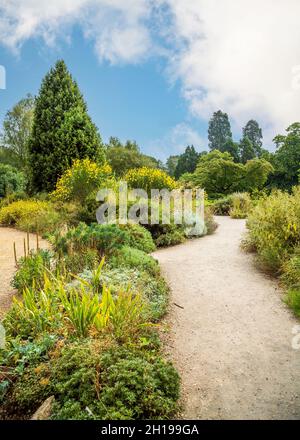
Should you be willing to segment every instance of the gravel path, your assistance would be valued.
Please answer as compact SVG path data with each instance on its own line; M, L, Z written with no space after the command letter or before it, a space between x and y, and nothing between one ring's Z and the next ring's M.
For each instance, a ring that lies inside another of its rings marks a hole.
M16 242L16 250L18 259L24 255L24 238L26 239L27 234L12 228L0 227L0 318L7 311L11 304L13 295L17 292L11 287L11 281L16 270L13 249L13 242ZM30 249L36 249L36 236L33 234L29 234ZM40 247L48 247L48 243L44 240L39 240Z
M183 411L181 417L185 419L300 419L300 351L292 348L292 329L299 323L282 301L282 294L276 281L259 272L253 264L253 256L242 252L239 248L240 239L245 229L245 220L233 220L226 217L218 217L219 228L214 235L194 240L178 246L157 251L154 255L159 261L164 275L169 282L172 291L169 312L165 322L170 326L170 332L166 338L167 350L181 374L183 389ZM179 308L174 303L185 308Z

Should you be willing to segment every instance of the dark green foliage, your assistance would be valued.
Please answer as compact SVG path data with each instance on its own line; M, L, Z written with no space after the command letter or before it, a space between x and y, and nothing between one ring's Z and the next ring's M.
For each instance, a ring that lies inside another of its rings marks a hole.
M169 175L173 177L175 176L175 170L177 166L178 161L180 156L178 155L170 155L166 162L166 169Z
M292 186L297 185L300 165L300 123L295 123L287 128L287 135L279 135L275 137L274 141L277 147L274 158L274 163L276 171L276 179L274 179L272 183L276 185L277 187L290 190Z
M4 374L0 375L0 402L9 411L19 413L23 417L25 416L24 411L29 409L33 399L35 406L44 396L39 396L43 391L41 385L37 384L35 378L33 377L33 381L28 379L34 376L34 368L42 362L48 361L48 352L54 345L56 341L56 337L50 335L46 335L34 341L24 341L17 339L8 340L5 350L0 351L1 368ZM17 384L12 391L13 384L17 379ZM33 373L28 374L29 370Z
M141 351L137 352L126 348L113 348L101 354L93 351L87 344L79 344L64 348L61 357L54 363L53 372L56 383L54 387L58 401L52 419L85 419L89 418L100 419L143 419L168 418L175 412L179 391L179 378L177 373L171 365L159 357L147 355Z
M235 163L236 162L240 162L240 158L239 151L240 145L232 140L232 139L227 140L220 151L227 152L233 157Z
M167 418L173 413L177 406L173 404L179 398L179 379L178 374L171 364L158 357L146 357L141 353L130 351L123 348L116 350L112 350L104 354L101 360L101 364L104 368L102 376L102 380L106 385L101 395L101 401L109 410L106 419L123 418L146 419Z
M25 258L21 258L18 264L18 269L13 279L12 284L21 294L25 288L29 288L33 286L37 289L42 288L44 281L44 274L46 269L50 270L51 259L53 256L51 252L47 250L40 250L36 253L32 252L30 255Z
M219 111L213 113L213 115L209 122L208 134L209 146L210 150L215 150L224 151L224 147L226 143L232 139L232 134L229 119L227 114L219 110Z
M240 150L240 159L241 163L245 164L248 161L255 158L256 155L254 147L252 143L248 137L244 137L241 141L239 146Z
M155 245L150 232L144 227L138 224L128 223L128 224L119 226L122 230L126 231L128 237L127 242L128 246L141 250L147 253L153 252L155 249Z
M179 156L177 164L174 173L175 178L178 179L182 174L187 173L191 173L195 171L197 163L199 157L199 153L197 153L193 145L192 146L188 146L183 154Z
M24 189L25 183L25 177L23 173L19 171L15 168L9 165L0 163L0 198L6 197L15 192L20 192Z
M230 215L230 211L232 207L232 200L229 196L219 199L215 200L212 206L215 215L225 216L229 216Z
M123 145L118 138L111 137L108 144L106 146L106 155L107 159L117 177L121 177L130 169L143 167L156 168L160 168L159 162L155 159L149 156L142 154L136 142L134 141L128 141Z
M256 156L260 156L262 152L262 139L263 139L261 127L260 129L258 122L254 120L250 120L243 129L243 139L248 138L252 145L254 151L254 155Z
M80 223L77 227L71 228L68 231L65 235L55 235L53 243L56 251L60 254L70 254L79 252L83 252L88 248L97 250L100 255L107 255L115 251L128 242L128 234L116 225L102 225L94 223L89 226L84 223Z
M29 147L32 189L38 191L54 189L57 179L65 170L71 166L73 159L79 159L87 157L99 162L103 162L104 158L101 140L96 128L87 113L87 108L76 82L72 78L63 61L58 61L43 80L36 102L33 127Z
M157 247L161 247L174 245L182 243L185 239L184 229L182 225L168 224L164 224L160 223L158 224L150 224L145 226L150 232Z

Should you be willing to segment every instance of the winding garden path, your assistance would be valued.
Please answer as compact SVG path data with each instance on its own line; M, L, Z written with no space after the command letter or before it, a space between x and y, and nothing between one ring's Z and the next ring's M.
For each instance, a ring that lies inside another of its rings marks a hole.
M0 317L7 311L11 304L13 295L17 292L11 287L11 281L16 270L13 247L13 243L16 242L16 251L18 259L24 255L24 238L26 239L27 234L12 228L0 227ZM30 249L36 249L36 236L33 234L29 234ZM39 243L40 247L48 247L48 243L44 240L39 239Z
M225 217L218 217L219 228L214 235L190 241L178 246L157 251L154 255L159 261L172 290L169 311L166 321L171 330L166 337L167 350L181 374L183 389L183 409L181 418L188 419L300 419L300 351L292 348L292 329L299 323L282 301L282 294L276 281L267 277L254 266L254 256L242 252L239 247L240 241L245 228L245 220L235 220Z

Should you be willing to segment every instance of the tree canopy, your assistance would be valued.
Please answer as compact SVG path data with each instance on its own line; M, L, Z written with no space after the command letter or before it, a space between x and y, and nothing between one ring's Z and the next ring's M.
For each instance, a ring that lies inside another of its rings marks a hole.
M6 161L13 164L16 168L25 168L28 161L28 144L31 133L33 121L35 100L29 93L25 98L20 100L17 104L14 105L12 109L7 112L3 122L3 132L1 136L2 152L2 156L6 157Z
M249 121L243 129L243 139L248 138L251 143L254 150L254 152L256 156L260 156L262 151L262 140L263 138L262 131L257 121L253 119Z
M119 139L115 137L111 137L108 144L106 146L106 155L108 163L110 164L116 176L120 177L126 174L127 171L133 168L145 167L152 168L159 168L161 164L157 160L149 156L142 154L136 142L134 141L128 141L123 145Z
M31 183L33 191L48 191L53 189L57 180L67 168L71 166L74 159L79 159L87 157L100 163L104 162L104 151L99 133L87 113L87 107L76 83L67 69L65 63L61 59L47 74L43 80L36 102L32 133L29 143L29 159L31 167Z
M231 128L229 120L227 113L223 113L220 109L219 111L213 113L213 115L209 122L208 132L208 136L209 146L210 150L214 150L216 149L220 151L224 151L224 147L228 141L232 140L232 135Z
M179 156L178 160L174 173L175 178L178 179L182 174L187 173L191 173L195 171L197 164L197 162L199 157L199 153L197 153L193 145L189 146L187 146L184 152L184 153Z
M248 162L244 165L239 163L235 163L232 156L227 152L222 152L215 150L200 158L195 172L190 179L194 185L205 189L209 196L213 197L217 197L237 191L250 191L262 188L266 181L268 176L273 169L272 165L264 159L254 159Z

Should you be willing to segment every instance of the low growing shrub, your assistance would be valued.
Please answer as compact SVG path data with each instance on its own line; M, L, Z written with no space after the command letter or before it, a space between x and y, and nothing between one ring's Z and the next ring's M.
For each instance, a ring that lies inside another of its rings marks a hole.
M160 271L159 266L156 260L152 257L148 255L144 252L140 250L126 246L124 246L114 255L108 260L109 265L113 267L128 267L133 269L135 268L139 270L146 271L153 276L159 275Z
M55 209L51 203L43 201L32 200L21 200L14 202L9 205L0 208L0 224L8 226L15 226L25 231L42 233L51 232L57 229L64 221L59 213Z

